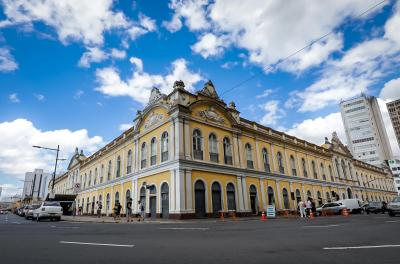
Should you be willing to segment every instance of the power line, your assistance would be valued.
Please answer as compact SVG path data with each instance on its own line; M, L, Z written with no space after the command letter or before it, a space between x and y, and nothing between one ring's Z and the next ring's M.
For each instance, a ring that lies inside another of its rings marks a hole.
M278 65L296 55L306 49L312 46L313 44L322 40L335 32L336 31L332 30L331 31L316 39L312 41L307 45L292 53L286 57L277 61L277 62L266 67L261 70L256 74L238 83L232 87L225 91L221 93L221 97L222 96L230 92L248 82L256 78L260 75L264 73L266 71L271 70ZM355 17L356 19L363 16L368 13L370 12L377 7L388 1L389 0L384 0L370 7Z

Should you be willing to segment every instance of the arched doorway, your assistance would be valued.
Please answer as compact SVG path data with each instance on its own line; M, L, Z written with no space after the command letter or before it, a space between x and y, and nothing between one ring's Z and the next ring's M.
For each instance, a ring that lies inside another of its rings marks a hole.
M214 216L218 216L220 211L222 210L221 199L221 188L219 183L218 182L214 182L212 185L211 189L212 191L212 204L213 214Z
M267 190L268 198L268 205L275 205L274 191L272 187L268 186Z
M299 188L298 190L297 188L295 193L296 195L296 199L297 205L301 200L301 196Z
M201 180L197 180L195 184L195 216L198 218L202 218L206 216L205 192L205 188L204 184Z
M286 188L283 188L282 193L284 205L284 209L290 209L289 197L288 192Z
M92 199L92 203L91 214L94 215L95 205L95 198L93 195Z
M257 206L257 190L255 186L253 185L251 185L249 189L250 199L251 210L253 214L257 214L258 213Z
M352 192L350 188L348 188L347 191L347 195L349 199L353 198Z
M155 185L151 185L149 189L150 189L150 202L149 206L150 212L150 217L152 218L156 218L157 216L157 192L156 187Z
M161 202L162 210L162 218L169 218L169 187L167 183L163 183L161 187L161 198L162 204Z
M125 208L127 209L128 208L127 205L130 200L131 197L131 193L129 189L126 191L125 202ZM131 205L131 209L132 207L134 205Z
M226 188L227 194L227 199L228 211L236 211L235 191L235 188L233 184L232 183L228 183Z

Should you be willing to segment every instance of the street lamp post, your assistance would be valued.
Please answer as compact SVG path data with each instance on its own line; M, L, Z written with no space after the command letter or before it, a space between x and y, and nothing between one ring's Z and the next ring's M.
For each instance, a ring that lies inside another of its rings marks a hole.
M56 155L55 166L53 175L52 180L52 187L51 191L53 195L54 193L54 186L56 173L57 165L58 160L63 160L65 159L60 159L58 158L59 152L59 146L58 144L56 149L52 148L50 148L39 146L33 145L35 146L31 146L33 147L43 149L49 150L56 151Z

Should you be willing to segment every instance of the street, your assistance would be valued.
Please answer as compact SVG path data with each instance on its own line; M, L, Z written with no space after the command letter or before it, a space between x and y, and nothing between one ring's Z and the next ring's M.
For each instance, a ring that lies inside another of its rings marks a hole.
M400 217L391 217L381 214L321 217L312 220L306 219L281 219L262 221L255 219L222 222L218 219L194 220L160 223L105 223L53 222L48 221L38 222L30 221L12 214L0 215L0 257L1 263L96 263L295 263L398 263L400 256Z

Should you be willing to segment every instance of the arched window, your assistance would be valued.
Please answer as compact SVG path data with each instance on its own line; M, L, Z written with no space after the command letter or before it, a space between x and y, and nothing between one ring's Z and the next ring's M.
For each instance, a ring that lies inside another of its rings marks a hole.
M194 159L201 160L203 160L203 155L202 142L202 138L200 130L196 129L193 132L193 155Z
M143 142L141 148L141 167L142 169L146 167L147 166L146 162L147 164L147 147L145 142Z
M268 152L266 148L263 148L262 151L262 156L263 160L264 168L266 172L270 172L270 166L269 161Z
M268 204L270 205L274 205L275 203L274 191L272 187L270 185L267 189L268 200Z
M210 161L218 163L219 162L218 155L218 151L217 138L215 134L213 133L212 132L209 136L209 149Z
M337 159L335 159L335 163L337 172L338 173L337 177L340 178L341 178L340 175L340 168L339 163Z
M151 147L150 156L151 156L150 163L151 166L156 164L157 162L157 142L155 137L154 136L151 140L151 145L150 149Z
M329 192L326 192L326 197L327 203L330 203L331 201Z
M333 171L332 173L332 168L330 165L328 166L329 174L330 178L332 182L334 182Z
M146 187L142 186L140 190L140 200L139 200L144 207L145 209L146 197Z
M94 185L96 185L97 184L98 170L96 166L94 176Z
M236 210L235 193L235 188L233 184L232 183L228 183L226 188L227 192L227 200L228 210Z
M99 182L102 183L103 183L104 171L104 164L101 164L100 175L100 177Z
M162 133L161 140L161 162L167 161L169 159L168 156L168 133L166 131Z
M119 203L119 192L116 192L115 195L115 201L114 199L115 204Z
M318 206L322 206L323 202L322 197L320 191L317 191Z
M293 176L297 176L296 166L295 163L295 159L293 155L291 155L290 158L290 162L292 173Z
M232 165L233 164L232 159L232 148L229 137L228 139L226 136L223 140L224 156L224 163L228 165Z
M247 164L247 168L252 169L254 168L253 162L252 151L251 145L248 142L245 146L246 156Z
M316 169L315 161L312 161L312 169L314 178L317 179L318 177L318 175Z
M323 179L324 180L326 181L326 176L324 166L322 162L320 165L320 167Z
M132 171L132 151L130 150L128 150L127 157L127 174L131 173Z
M277 159L279 171L282 174L286 173L284 171L283 158L281 152L277 152Z
M110 195L111 194L107 193L106 200L106 209L108 213L110 210Z
M299 189L296 189L295 193L296 197L296 199L297 205L301 200L301 194Z
M306 179L308 176L307 168L306 166L306 162L304 158L302 158L301 162L302 160L303 175Z
M344 178L347 179L346 166L344 160L342 160L341 163L343 174Z
M90 170L89 174L88 187L91 186L92 180L92 171Z
M307 200L310 199L312 199L312 196L310 191L308 189L307 194Z
M121 160L120 156L117 157L116 166L116 178L119 178L121 175Z
M353 178L352 169L350 163L348 165L350 175L350 179L353 180Z
M126 191L125 200L125 205L126 207L124 208L127 208L127 203L129 202L131 197L131 193L129 189Z
M112 164L111 160L109 160L108 167L107 178L107 180L108 182L111 178Z
M342 193L342 199L346 199L346 197L345 193Z
M290 208L289 199L288 192L286 188L283 188L282 193L283 197L284 207L285 209L289 209Z
M214 182L211 187L212 199L212 210L215 216L219 216L218 215L222 209L221 196L221 187L219 183L218 182Z

